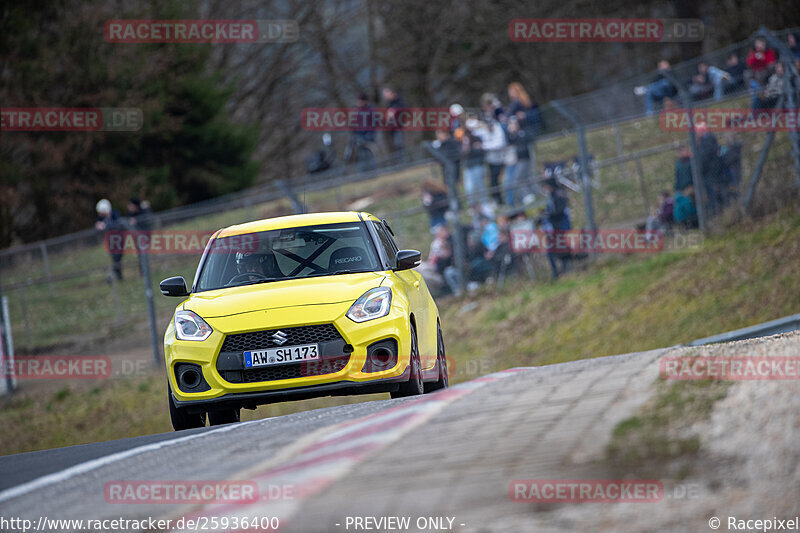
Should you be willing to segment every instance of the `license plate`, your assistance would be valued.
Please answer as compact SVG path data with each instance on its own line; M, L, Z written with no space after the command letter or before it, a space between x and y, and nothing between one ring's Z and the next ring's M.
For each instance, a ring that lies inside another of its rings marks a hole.
M246 368L285 364L319 359L319 355L318 344L309 344L307 345L300 345L281 348L276 348L260 350L244 351L244 364Z

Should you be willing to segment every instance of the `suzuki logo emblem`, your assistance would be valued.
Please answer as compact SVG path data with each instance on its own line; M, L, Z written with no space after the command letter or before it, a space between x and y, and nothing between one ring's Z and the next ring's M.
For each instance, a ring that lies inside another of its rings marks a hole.
M280 346L286 343L288 339L288 335L283 332L279 330L273 334L270 337L274 343Z

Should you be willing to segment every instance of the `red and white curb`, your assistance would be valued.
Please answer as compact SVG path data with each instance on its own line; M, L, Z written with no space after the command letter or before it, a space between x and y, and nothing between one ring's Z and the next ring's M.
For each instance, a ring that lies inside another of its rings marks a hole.
M427 422L452 402L473 392L484 385L530 369L522 367L505 370L463 383L433 394L424 396L392 408L329 428L313 442L307 443L287 462L258 471L248 471L247 480L256 482L263 497L254 502L237 503L208 504L183 518L212 524L226 518L231 523L260 519L264 517L276 517L283 528L302 506L304 500L321 491L346 474L372 454L394 442L413 429ZM292 486L292 498L268 499L269 487ZM180 531L195 531L188 528Z

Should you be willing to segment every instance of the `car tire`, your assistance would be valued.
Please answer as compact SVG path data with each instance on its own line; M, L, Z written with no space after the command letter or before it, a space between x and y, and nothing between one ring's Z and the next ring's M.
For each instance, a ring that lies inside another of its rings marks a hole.
M424 386L418 344L416 329L412 322L410 329L411 345L411 351L409 364L410 370L408 382L401 383L399 389L391 393L391 398L397 398L413 396L423 394L424 390Z
M177 431L202 427L206 426L206 413L189 413L187 408L175 406L173 401L170 387L168 385L168 399L170 416L173 428Z
M439 373L439 378L436 382L425 384L425 393L429 393L435 391L445 389L449 386L449 378L446 355L442 332L440 326L437 325L437 365Z
M240 408L229 408L231 409L211 410L208 413L209 425L214 426L239 422L240 420Z

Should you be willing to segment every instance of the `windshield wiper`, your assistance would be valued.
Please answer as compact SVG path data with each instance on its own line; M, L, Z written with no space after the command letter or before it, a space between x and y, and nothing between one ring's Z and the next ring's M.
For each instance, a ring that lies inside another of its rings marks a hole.
M280 281L289 278L262 278L257 280L247 281L242 283L238 283L234 285L227 285L227 287L235 287L252 285L271 282Z

